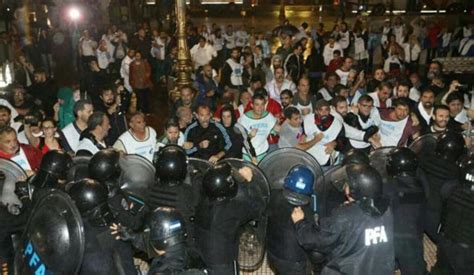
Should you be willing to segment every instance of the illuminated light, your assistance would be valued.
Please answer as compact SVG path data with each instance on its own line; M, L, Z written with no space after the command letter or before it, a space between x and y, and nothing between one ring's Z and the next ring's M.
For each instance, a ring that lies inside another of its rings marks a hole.
M322 12L323 10L323 6L321 4L319 7L319 12Z
M68 14L69 18L73 21L76 21L80 19L81 18L81 14L80 10L76 7L72 7L68 10Z

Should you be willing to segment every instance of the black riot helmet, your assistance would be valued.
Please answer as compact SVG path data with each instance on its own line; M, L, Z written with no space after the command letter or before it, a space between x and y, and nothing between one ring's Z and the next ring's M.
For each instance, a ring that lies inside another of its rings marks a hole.
M387 162L387 171L389 175L394 176L416 176L416 172L418 167L418 159L416 153L410 149L405 147L399 147L390 151L388 155Z
M155 249L159 250L164 251L168 248L176 245L185 242L186 238L186 233L184 225L184 220L177 210L173 208L165 207L159 207L151 213L148 220L148 227L150 231L150 235L149 236L151 244Z
M368 155L362 150L360 149L350 149L345 155L345 156L342 162L342 165L357 164L369 164L370 162Z
M89 165L89 177L103 183L107 183L111 181L116 181L119 177L121 173L121 169L119 164L120 154L119 152L112 149L105 149L98 152L90 159Z
M41 161L40 167L38 172L31 181L32 188L62 188L58 181L65 180L67 177L67 173L69 169L72 165L72 159L70 155L63 151L57 150L49 150L43 157Z
M459 177L459 181L461 185L470 189L474 191L474 158L470 157L465 159L461 162L459 166L460 170Z
M185 179L187 172L187 159L185 151L181 147L174 145L168 145L161 149L157 152L156 160L154 164L156 171L156 177L163 183L171 185L175 185L180 183Z
M376 169L369 165L361 164L354 164L346 166L346 171L348 178L348 184L350 189L351 197L356 200L367 199L373 199L382 197L383 193L382 188L383 181L381 176Z
M39 170L42 172L49 174L59 179L66 179L68 169L69 169L72 164L72 159L70 155L63 151L57 150L50 150L43 156L41 162Z
M463 136L459 133L451 131L447 131L439 137L435 150L437 155L442 158L448 161L455 162L459 160L459 159L465 151L465 142Z
M203 178L203 189L206 196L211 200L216 200L221 201L226 199L235 197L237 193L238 189L238 184L234 178L232 168L229 163L220 163L215 166L210 168L209 168Z
M106 186L95 180L86 178L75 183L69 188L68 192L82 216L91 222L92 225L97 226L105 226L113 222L113 217L110 209L108 205L108 192Z

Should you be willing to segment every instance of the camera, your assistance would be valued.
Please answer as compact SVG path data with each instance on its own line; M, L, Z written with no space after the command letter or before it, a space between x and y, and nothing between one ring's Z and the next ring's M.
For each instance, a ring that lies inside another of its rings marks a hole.
M24 120L24 124L30 125L33 126L38 126L40 121L39 120L37 117L31 116L26 116Z

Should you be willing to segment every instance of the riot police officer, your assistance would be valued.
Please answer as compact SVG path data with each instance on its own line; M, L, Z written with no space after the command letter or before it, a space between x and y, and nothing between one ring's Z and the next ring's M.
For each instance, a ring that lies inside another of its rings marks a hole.
M423 227L422 225L426 203L424 191L422 186L416 176L418 167L418 160L416 154L411 150L404 147L396 148L389 152L387 160L387 173L389 176L388 182L384 189L384 193L390 197L394 218L394 233L395 257L402 275L409 274L418 274L422 275L427 273L423 250Z
M114 235L118 235L122 240L131 241L136 248L147 253L152 260L148 273L153 274L161 274L165 275L172 274L206 274L204 271L204 264L200 258L194 259L190 256L186 248L186 238L185 223L183 218L174 208L164 207L159 207L149 214L146 224L146 228L143 233L138 234L134 233L120 225L113 225L111 228Z
M143 224L145 215L145 206L143 200L137 199L130 200L128 195L126 192L122 192L119 182L119 178L122 172L119 163L120 153L112 149L105 149L96 153L91 159L89 163L89 177L98 181L106 186L108 190L108 203L118 223L134 230L137 230L141 228Z
M442 197L446 196L445 192L446 186L457 183L458 177L459 169L456 163L465 151L465 141L461 134L448 131L439 137L434 153L425 156L421 156L420 163L419 179L423 185L427 199L427 204L424 222L424 229L430 239L437 243L438 239L437 231L440 220L442 205Z
M39 170L30 183L36 188L55 188L64 190L64 186L67 175L67 170L71 167L72 163L72 159L70 155L63 151L57 150L50 150L42 158Z
M239 230L241 226L252 220L257 218L262 214L265 204L263 197L257 192L250 192L251 185L256 183L252 182L253 173L251 169L247 167L242 168L237 171L232 168L230 164L226 163L220 163L206 171L203 180L203 190L204 195L196 211L196 241L202 253L204 262L208 268L210 274L228 275L237 274L239 269L237 263L239 243ZM243 183L246 181L250 183Z
M437 253L437 261L435 266L432 271L432 274L474 274L474 160L471 156L460 164L459 184L454 186L450 191L443 207L440 230L440 236Z
M295 208L292 214L292 219L295 224L297 240L307 250L315 249L328 254L328 261L321 274L394 274L393 217L392 212L389 206L389 201L383 197L382 188L382 178L375 168L367 165L356 164L346 166L345 171L345 179L335 182L340 190L344 190L349 202L335 210L332 216L320 219L320 225L313 225L305 216L301 208Z
M188 171L188 161L185 151L180 147L173 145L169 145L159 150L155 160L156 180L155 184L150 190L149 195L146 199L146 203L152 211L158 207L171 207L176 209L183 217L185 221L186 230L188 234L187 242L190 247L194 246L194 223L195 209L200 199L201 187L201 175L195 174L191 177Z
M296 239L294 226L290 216L295 206L300 206L308 217L314 214L311 207L311 196L313 193L313 185L315 181L314 175L311 170L302 165L295 165L289 172L284 181L283 190L274 190L271 194L268 208L267 245L267 259L270 265L275 270L276 274L289 275L310 274L308 267L307 254L301 247Z
M115 220L111 211L108 205L108 193L107 189L103 184L91 179L84 179L71 186L68 191L71 198L75 203L83 219L85 239L85 248L83 262L78 274L137 274L133 262L133 252L131 244L120 240L115 240L108 228Z
M344 158L342 161L342 165L357 164L369 164L370 162L368 155L362 149L358 149L352 148L347 152L345 153Z

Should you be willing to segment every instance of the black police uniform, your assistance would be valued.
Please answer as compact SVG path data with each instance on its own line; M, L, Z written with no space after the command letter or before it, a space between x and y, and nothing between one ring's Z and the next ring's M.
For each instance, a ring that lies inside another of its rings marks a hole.
M384 188L384 193L390 197L393 211L394 221L394 235L395 257L402 275L406 275L427 274L426 263L424 260L423 243L423 222L426 205L426 201L424 192L420 182L415 177L409 176L396 176L389 179L387 184Z
M314 225L306 219L300 221L295 224L297 238L300 244L307 250L317 250L328 255L328 262L323 269L321 274L376 274L381 275L388 274L392 275L394 270L393 216L391 209L388 207L381 216L371 216L367 212L363 211L360 202L354 202L340 207L334 211L332 216L320 220L320 225Z
M427 200L426 211L424 221L424 229L432 241L433 240L436 244L438 240L438 228L440 221L443 198L447 196L446 191L448 186L458 183L458 176L459 170L455 162L453 162L440 158L437 154L432 154L421 159L419 163L420 168L419 171L419 179L425 190Z
M97 226L93 225L86 219L84 219L85 248L83 262L80 269L79 274L87 275L94 274L98 275L121 274L138 274L133 263L133 250L130 243L115 239L115 237L111 235L109 228L106 226Z
M437 261L435 266L432 271L432 274L474 274L474 190L458 185L451 190L453 190L444 204L441 227L441 234L438 245L437 256Z
M142 206L135 203L133 207L136 207L136 209L132 208L130 210L130 204L122 194L119 193L114 196L108 199L108 204L117 222L124 226L125 226L133 230L140 230L144 224L145 218L147 211L145 206Z
M239 228L246 223L260 216L263 210L265 204L263 198L251 192L249 186L254 183L239 183L237 196L232 199L226 199L222 201L212 201L207 198L203 198L196 211L196 241L201 251L205 263L209 269L209 274L228 275L234 274L238 266L236 262L238 257L239 240L238 235Z
M266 237L267 257L269 263L275 270L277 274L290 275L310 274L308 267L308 257L303 248L299 245L296 237L295 228L291 218L291 214L294 208L283 195L282 190L277 190L271 193L269 205L267 209L268 217L267 233ZM314 214L309 204L302 207L306 217L310 217Z

